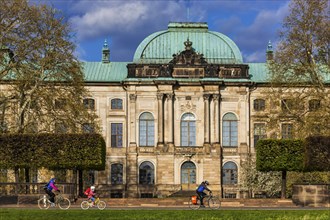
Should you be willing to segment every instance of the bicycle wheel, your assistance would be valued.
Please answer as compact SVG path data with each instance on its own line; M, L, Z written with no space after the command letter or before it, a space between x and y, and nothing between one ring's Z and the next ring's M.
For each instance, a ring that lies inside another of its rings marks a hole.
M59 208L62 209L68 209L69 208L71 204L69 199L67 198L62 198L62 199L58 201Z
M50 206L50 204L47 200L47 198L42 198L38 200L38 207L41 209L48 209Z
M89 209L90 206L88 201L82 201L81 206L82 209L85 210Z
M194 209L192 210L196 210L200 208L200 202L199 198L197 198L197 202L195 205L192 201L192 197L190 197L189 200L188 205L189 203L189 208Z
M106 207L106 203L105 202L100 200L97 205L98 209L101 210L105 209Z
M215 197L213 197L213 196L208 199L208 204L211 209L219 209L220 205L220 202L219 198Z

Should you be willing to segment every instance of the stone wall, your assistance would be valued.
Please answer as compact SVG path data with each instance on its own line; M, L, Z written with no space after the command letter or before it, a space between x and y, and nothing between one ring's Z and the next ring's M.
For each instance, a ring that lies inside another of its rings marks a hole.
M330 185L294 185L293 188L293 194L292 199L294 203L298 205L305 206L317 207L324 206L329 207L330 205Z

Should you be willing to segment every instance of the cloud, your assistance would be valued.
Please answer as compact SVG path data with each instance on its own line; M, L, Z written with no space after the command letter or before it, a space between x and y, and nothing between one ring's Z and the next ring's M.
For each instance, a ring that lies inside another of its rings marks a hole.
M246 27L241 27L237 33L235 38L236 42L243 50L244 54L249 54L246 59L257 59L254 57L258 54L260 55L259 60L264 60L265 56L266 48L269 40L273 41L277 41L278 35L277 31L280 29L282 22L284 18L288 13L288 2L276 10L261 10L257 15L252 24ZM263 53L259 52L263 49Z
M81 51L89 51L80 53L85 60L93 59L93 52L98 58L103 43L99 43L99 48L95 53L92 49L89 42L101 42L106 38L111 41L110 46L112 61L131 61L135 50L141 41L149 35L157 31L166 30L168 22L173 21L187 21L187 14L189 11L189 21L199 22L201 21L208 22L210 31L218 31L225 34L233 40L239 47L247 60L253 60L260 61L265 59L265 51L267 46L268 40L276 41L277 34L276 32L288 10L288 2L271 0L265 1L191 1L188 6L186 1L181 0L173 1L147 1L139 0L133 1L129 0L121 1L79 1L75 0L70 9L71 17L69 20L74 28L77 36L78 44L83 45L89 43L89 49L81 47Z

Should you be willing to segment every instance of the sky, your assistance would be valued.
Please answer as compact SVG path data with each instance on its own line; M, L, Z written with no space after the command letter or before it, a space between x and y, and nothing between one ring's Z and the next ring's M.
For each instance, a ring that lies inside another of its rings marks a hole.
M210 31L217 31L231 38L238 45L243 57L243 62L248 63L265 62L267 45L270 40L275 51L279 40L278 33L282 26L283 20L289 13L289 0L169 0L30 0L30 2L40 2L52 5L55 8L61 10L67 20L71 25L75 38L75 42L77 46L76 53L80 61L101 61L102 49L105 40L107 40L110 51L110 61L117 62L132 62L135 51L144 38L155 32L159 31L166 30L169 22L207 22Z

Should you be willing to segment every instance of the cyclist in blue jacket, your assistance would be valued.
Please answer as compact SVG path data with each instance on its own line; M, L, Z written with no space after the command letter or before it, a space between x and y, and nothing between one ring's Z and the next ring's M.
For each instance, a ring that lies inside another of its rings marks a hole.
M203 191L205 190L211 192L209 193L213 192L207 187L209 184L210 183L206 180L202 182L198 187L196 191L196 192L198 195L200 199L201 203L201 207L205 207L203 203L203 200L206 195L208 195Z
M55 195L53 191L57 191L60 192L60 190L56 187L55 182L56 182L56 178L51 178L49 182L47 184L45 188L45 192L50 196L49 202L50 200L51 204L52 207L56 205L54 203L55 201Z

